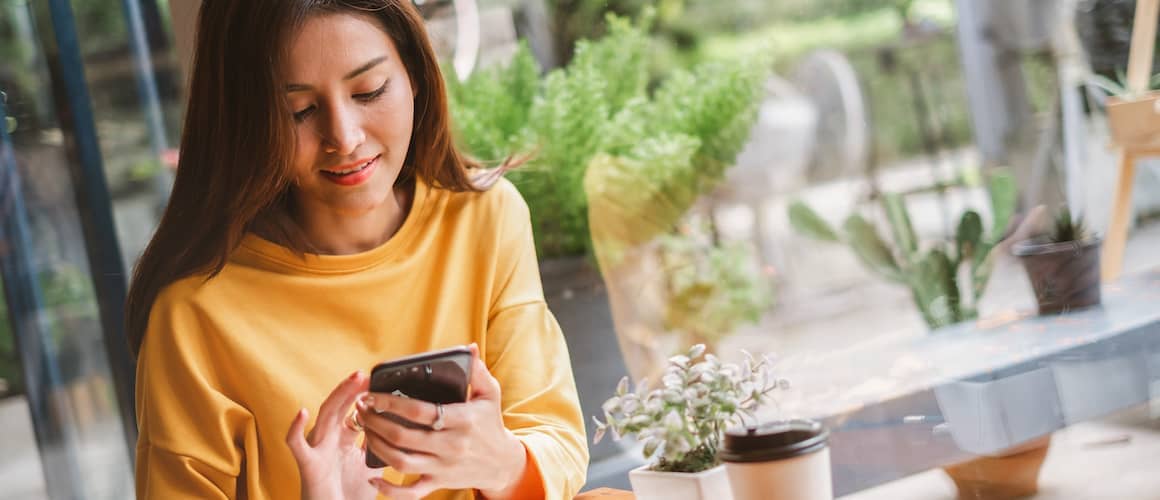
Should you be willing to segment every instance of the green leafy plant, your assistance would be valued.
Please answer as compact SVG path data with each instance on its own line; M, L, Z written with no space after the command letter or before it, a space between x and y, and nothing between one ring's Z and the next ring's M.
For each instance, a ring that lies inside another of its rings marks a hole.
M656 91L651 100L641 98L632 100L609 122L602 151L588 164L584 187L593 208L589 213L593 224L622 227L617 232L593 231L599 250L609 255L608 260L615 263L617 253L673 231L700 196L716 187L748 138L760 99L766 71L761 63L748 66L708 62L691 71L677 71Z
M458 139L462 147L481 160L495 161L503 158L514 150L525 147L524 142L531 139L525 136L530 111L540 87L540 72L533 56L526 44L522 44L508 66L473 73L466 81L461 83L458 78L447 78L450 106L453 111ZM447 71L453 73L454 68L448 65Z
M630 392L628 377L622 378L616 390L616 394L603 404L604 421L593 418L597 429L593 440L598 444L609 431L617 441L623 437L633 437L643 445L643 457L652 463L652 470L671 472L700 472L718 465L716 454L727 426L755 423L755 410L773 401L773 391L788 388L789 382L774 375L772 360L767 357L757 359L748 353L742 365L722 362L706 350L704 345L695 345L685 353L670 358L659 387L649 390L647 381L641 381L634 392Z
M668 329L685 333L693 343L714 344L743 323L756 322L773 301L767 276L755 270L753 251L747 241L713 242L707 224L685 224L677 233L662 236L659 240L660 258L668 295L665 323Z
M39 324L48 326L47 337L58 350L68 337L78 335L79 325L91 324L99 319L94 296L85 273L75 266L59 263L37 274L43 301L41 313L45 314L47 321ZM0 397L23 393L24 385L9 312L4 301L0 301Z
M911 22L911 11L916 0L891 0L890 5L898 15L904 22Z
M620 109L633 96L644 94L646 81L642 66L647 42L640 27L620 18L610 18L609 35L597 41L583 41L577 45L575 56L567 67L555 70L541 78L529 49L523 45L512 63L504 67L474 75L462 84L449 84L451 106L460 145L470 154L483 160L498 160L517 150L534 150L538 154L527 165L508 175L518 187L531 207L538 248L544 257L585 254L589 246L586 213L587 201L581 184L587 164L600 150L605 130L614 110Z
M609 15L607 36L594 41L580 41L569 64L540 78L529 49L523 46L510 65L471 76L461 84L449 80L452 111L460 144L471 155L486 160L499 160L516 150L532 150L538 154L526 166L508 174L530 205L538 248L542 257L584 254L590 252L588 172L595 167L602 170L595 188L611 190L606 194L632 194L625 206L638 206L643 194L662 196L674 202L673 213L665 213L663 231L671 231L695 198L719 181L745 141L756 112L767 66L760 63L711 64L669 75L654 93L648 91L647 55L650 41L647 32L654 15L648 8L637 22Z
M894 245L890 246L882 238L877 228L860 215L854 214L847 218L840 233L823 220L814 210L800 200L789 206L789 216L792 226L801 234L821 241L844 243L850 247L868 269L887 280L907 286L911 291L913 299L928 326L935 329L977 317L977 305L985 289L993 268L992 250L1003 236L1012 216L1016 202L1016 188L1014 179L1007 171L999 171L990 176L988 182L993 222L989 231L985 230L980 216L975 210L967 210L962 215L953 239L933 242L923 247L915 234L904 200L899 194L885 194L882 198L882 208L889 223Z

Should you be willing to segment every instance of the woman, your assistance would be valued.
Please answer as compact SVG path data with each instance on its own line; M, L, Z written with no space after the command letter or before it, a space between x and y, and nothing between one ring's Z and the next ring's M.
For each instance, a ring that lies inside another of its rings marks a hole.
M381 493L393 498L571 498L583 483L587 461L582 418L563 338L543 299L527 206L510 183L477 169L452 147L444 85L422 22L409 0L205 0L202 7L181 158L169 208L137 267L127 305L127 327L138 358L138 495L145 498L366 499ZM469 402L441 407L388 394L369 394L365 368L404 355L464 344L477 345ZM391 413L441 430L412 429L380 416L378 410ZM392 466L374 471L363 464L367 448Z

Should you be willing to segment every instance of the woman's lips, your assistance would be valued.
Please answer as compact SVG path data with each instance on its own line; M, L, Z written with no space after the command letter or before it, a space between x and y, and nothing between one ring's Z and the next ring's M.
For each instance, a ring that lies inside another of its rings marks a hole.
M321 172L324 178L336 184L344 186L352 186L360 184L369 179L378 166L381 155L359 164L354 164L347 166L343 166L333 170L322 170Z

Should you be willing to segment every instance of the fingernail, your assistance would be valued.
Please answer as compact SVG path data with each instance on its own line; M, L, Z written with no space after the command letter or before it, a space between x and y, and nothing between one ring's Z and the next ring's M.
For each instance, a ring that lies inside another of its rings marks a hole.
M375 408L375 401L376 403L375 397L371 395L368 395L364 397L361 402L367 407L370 408Z
M349 376L348 380L352 381L358 379L361 375L361 370L358 370L353 373Z

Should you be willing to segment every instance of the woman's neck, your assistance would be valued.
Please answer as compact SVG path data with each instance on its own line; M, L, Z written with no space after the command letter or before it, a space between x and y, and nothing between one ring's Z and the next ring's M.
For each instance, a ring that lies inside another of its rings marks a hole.
M395 235L402 226L411 209L414 190L414 183L406 183L401 186L396 186L379 206L364 214L353 216L322 209L316 209L297 203L292 217L301 231L302 237L309 246L309 252L327 255L344 255L364 252L379 247Z

